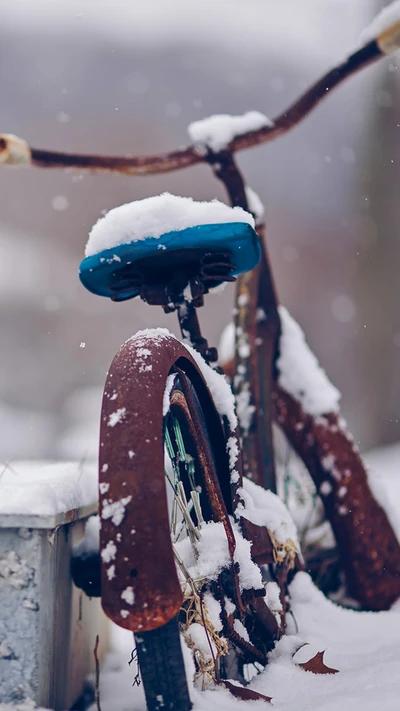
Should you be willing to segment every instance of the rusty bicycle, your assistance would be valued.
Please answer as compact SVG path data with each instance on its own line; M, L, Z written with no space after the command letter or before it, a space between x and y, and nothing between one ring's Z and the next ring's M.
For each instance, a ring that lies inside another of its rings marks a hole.
M31 148L15 136L0 136L1 162L106 171L137 175L175 170L206 161L226 188L232 207L164 195L113 209L94 226L80 271L81 282L92 292L117 301L139 297L178 315L184 343L162 329L141 331L126 342L116 355L107 376L102 407L99 480L101 528L101 594L104 611L115 623L134 632L148 708L189 710L191 677L200 687L223 682L239 699L261 698L245 685L253 673L268 662L268 653L285 630L289 580L303 564L295 527L277 494L272 423L278 425L309 471L333 531L349 591L364 609L386 609L400 594L400 548L386 516L369 489L365 468L340 415L334 390L304 344L302 333L278 303L264 237L264 227L254 194L246 185L234 159L235 152L277 138L293 128L346 78L400 47L400 22L388 26L310 88L292 106L271 122L255 112L230 123L230 137L225 143L215 142L215 119L196 126L191 147L163 155L126 158L64 154ZM232 279L237 281L234 364L228 364L233 392L223 374L216 351L202 335L196 313L210 289ZM309 358L317 383L316 393L302 374L301 357Z

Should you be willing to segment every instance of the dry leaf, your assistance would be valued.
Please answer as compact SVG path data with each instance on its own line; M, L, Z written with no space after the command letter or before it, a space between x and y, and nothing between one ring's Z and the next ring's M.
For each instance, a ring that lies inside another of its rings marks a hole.
M246 687L236 685L226 680L221 680L220 683L224 685L234 696L238 698L246 701L255 700L262 700L269 703L273 699L264 695L254 691Z
M297 665L307 671L311 672L315 674L336 674L339 670L326 666L324 662L324 657L325 649L324 651L315 653L316 655L306 662L300 663Z

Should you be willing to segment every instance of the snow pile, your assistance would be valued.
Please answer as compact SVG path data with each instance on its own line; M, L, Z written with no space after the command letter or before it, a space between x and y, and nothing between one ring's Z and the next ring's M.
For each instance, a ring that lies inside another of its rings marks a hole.
M376 38L382 33L388 30L396 24L400 23L400 0L396 0L384 8L380 12L362 32L360 36L360 40L361 44L366 44ZM397 42L397 48L399 48L399 44ZM394 47L392 51L396 51Z
M290 587L290 600L293 617L288 615L288 632L277 644L270 656L270 663L264 671L252 679L250 688L273 698L273 708L279 711L352 711L399 711L400 677L398 671L398 641L400 634L400 608L396 605L390 612L366 613L340 608L325 598L306 573L298 573ZM127 708L133 708L137 711L146 711L143 687L131 687L137 668L127 665L133 645L131 633L113 627L115 650L107 658L100 676L100 696L102 711L122 711ZM202 691L190 688L194 711L237 711L265 709L265 702L244 702L234 698L226 689L219 688ZM325 664L340 671L334 675L317 675L306 671L298 666L323 650ZM184 647L184 655L189 678L194 675L190 652ZM89 711L96 711L94 704Z
M208 581L216 580L222 571L230 566L230 560L228 542L222 522L209 522L202 524L200 531L201 537L196 543L196 559L189 539L185 538L175 543L174 545L190 576L195 582L204 579ZM244 538L237 524L232 523L236 544L234 559L240 565L239 582L241 590L254 588L259 589L263 588L260 568L252 562L250 555L251 543Z
M191 577L196 581L205 578L208 580L216 580L224 568L229 567L230 560L227 540L225 531L222 522L210 522L202 525L201 530L201 536L200 540L196 541L197 561L195 558L189 539L185 538L181 541L175 543L175 547Z
M294 624L290 623L289 635L278 642L274 651L270 656L270 663L266 670L252 682L252 688L273 697L275 708L287 711L338 711L344 709L354 711L375 711L380 708L389 711L397 710L400 687L396 649L400 630L400 609L395 607L392 611L379 613L364 613L340 608L326 599L314 586L306 573L298 573L290 588L292 610L300 632L294 635ZM319 676L304 671L296 666L295 661L303 662L325 649L325 665L339 670L339 674ZM302 651L302 658L292 659L298 648L307 642L310 646Z
M209 147L213 152L218 152L226 148L235 137L263 128L272 126L273 122L260 112L256 111L249 111L242 115L236 116L225 114L217 114L191 123L188 127L189 136L192 142L203 150Z
M307 344L302 329L291 316L285 307L279 306L279 312L281 323L280 356L277 362L277 366L279 373L279 384L300 402L304 411L314 416L318 416L330 412L339 412L340 393L331 383ZM226 326L221 335L218 347L221 363L228 362L234 355L234 345L235 333L234 324L230 323Z
M281 323L280 356L277 362L277 367L279 374L279 384L300 403L304 411L315 417L332 412L339 412L340 392L331 383L306 342L304 334L301 328L291 316L285 307L279 306L279 312ZM226 326L221 335L219 346L220 363L228 362L234 355L234 340L235 334L233 322Z
M51 516L92 504L97 501L97 466L75 462L22 461L4 465L0 472L0 514Z
M245 518L255 525L267 527L277 543L283 546L289 545L293 550L300 551L300 546L298 541L296 527L285 505L278 496L264 489L248 479L243 479L243 488L238 489L238 493L243 502L238 505L236 512L241 516Z
M205 224L215 224L237 222L247 223L254 227L254 220L251 214L238 207L232 208L217 200L198 202L189 197L182 197L164 193L160 195L125 204L111 210L103 217L99 219L90 232L85 251L87 258L104 250L114 248L120 245L143 240L148 237L158 238L167 233Z
M280 356L277 362L280 386L295 398L301 405L305 412L315 417L330 413L339 411L340 392L331 383L306 342L304 334L301 328L284 307L280 306L279 311L281 322Z

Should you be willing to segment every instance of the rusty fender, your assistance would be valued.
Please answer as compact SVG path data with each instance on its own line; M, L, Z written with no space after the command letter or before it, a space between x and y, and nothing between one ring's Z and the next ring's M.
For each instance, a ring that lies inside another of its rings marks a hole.
M167 377L174 366L186 373L192 382L213 431L220 431L219 451L227 458L225 439L219 417L206 384L194 360L182 344L170 335L158 334L152 337L140 332L121 347L111 365L104 390L101 418L99 477L101 528L100 542L102 562L102 605L107 616L120 626L135 631L150 630L166 623L179 611L183 597L175 566L171 540L164 470L163 416L163 400ZM235 541L228 514L232 505L229 501L226 506L220 493L218 520L223 521L232 557ZM230 490L229 479L220 485L225 490ZM229 477L229 466L223 466L224 476Z

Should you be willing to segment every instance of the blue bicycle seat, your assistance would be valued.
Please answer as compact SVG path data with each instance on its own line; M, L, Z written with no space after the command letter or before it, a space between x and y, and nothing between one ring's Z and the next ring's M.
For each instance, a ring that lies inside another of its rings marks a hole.
M222 282L254 268L260 261L261 253L258 235L250 224L243 222L230 222L226 223L204 224L176 231L168 232L156 238L149 236L143 239L116 246L87 257L81 262L79 276L82 283L92 293L110 298L116 302L132 298L139 295L143 283L168 283L169 275L178 267L190 277L195 276L205 259L208 259L207 284L208 288L215 287ZM221 254L229 257L222 275L218 276L218 269L221 264ZM216 261L214 267L211 260L214 254Z

